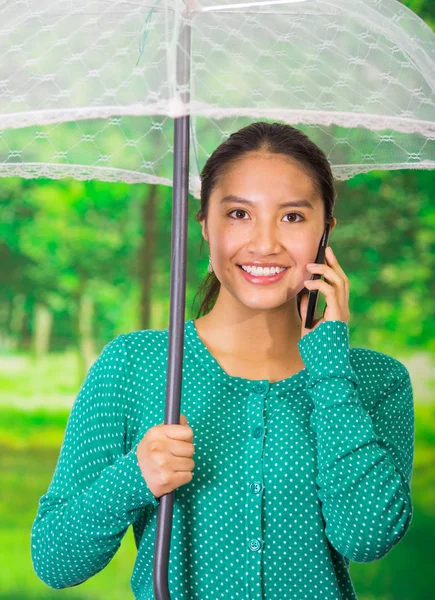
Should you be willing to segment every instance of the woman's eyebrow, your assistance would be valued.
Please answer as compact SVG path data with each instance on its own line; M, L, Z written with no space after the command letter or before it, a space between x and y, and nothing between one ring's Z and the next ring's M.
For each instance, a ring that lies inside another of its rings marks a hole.
M236 202L248 205L256 205L251 201L236 195L231 194L226 196L221 199L220 204L228 203L232 202ZM278 208L295 207L306 207L315 210L311 203L307 200L303 199L304 200L297 200L284 203L280 204Z

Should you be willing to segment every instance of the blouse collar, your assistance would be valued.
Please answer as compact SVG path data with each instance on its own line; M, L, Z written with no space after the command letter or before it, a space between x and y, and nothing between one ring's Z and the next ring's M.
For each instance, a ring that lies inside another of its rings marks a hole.
M280 396L285 394L292 390L300 388L306 385L307 371L305 368L288 378L274 382L263 379L252 380L230 375L225 371L210 352L205 344L199 336L192 317L185 322L185 348L189 350L195 358L209 374L223 385L237 391L249 394L253 392L265 394L271 391L276 395Z

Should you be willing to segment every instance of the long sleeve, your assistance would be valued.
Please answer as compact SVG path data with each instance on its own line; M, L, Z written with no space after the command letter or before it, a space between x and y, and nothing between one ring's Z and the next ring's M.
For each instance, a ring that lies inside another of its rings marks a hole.
M325 533L332 546L341 554L354 562L369 562L382 558L404 537L412 518L412 504L410 488L414 451L414 418L413 395L409 374L405 366L394 358L374 351L359 349L367 356L383 356L387 367L382 374L382 385L378 387L375 400L369 410L364 410L360 380L351 363L348 325L343 321L325 321L300 340L298 346L308 372L307 391L315 406L310 416L310 425L316 434L318 471L316 482L325 524ZM366 368L373 375L376 371L378 358L370 358Z
M64 437L53 478L47 492L40 498L38 510L31 531L31 553L34 570L40 579L50 587L59 589L78 585L102 570L115 555L128 528L139 515L141 508L158 506L159 502L149 489L140 469L136 454L136 446L125 454L128 380L125 366L128 357L121 334L104 347L102 352L90 369L70 412Z

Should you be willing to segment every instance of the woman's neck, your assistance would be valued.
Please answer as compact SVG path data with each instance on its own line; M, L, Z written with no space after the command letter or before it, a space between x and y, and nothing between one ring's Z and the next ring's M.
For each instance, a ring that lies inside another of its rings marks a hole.
M297 346L301 336L301 321L296 306L285 311L265 311L254 316L240 316L223 307L216 301L212 310L204 316L195 320L195 325L200 336L207 340L208 345L223 354L236 357L241 360L254 360L260 364L285 358L297 360L301 357Z

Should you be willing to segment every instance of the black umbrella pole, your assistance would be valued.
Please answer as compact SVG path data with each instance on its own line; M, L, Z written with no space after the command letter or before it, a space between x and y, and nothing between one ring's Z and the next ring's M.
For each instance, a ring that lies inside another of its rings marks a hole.
M164 424L179 424L184 342L185 306L188 206L189 174L189 139L190 115L174 118L174 159L173 182L170 294L170 308L168 342L168 356L166 400ZM173 515L174 491L160 497L157 520L153 569L153 585L155 600L171 600L168 585L168 568ZM190 66L190 39L191 31L190 24L187 19L180 32L177 56L177 84L182 86L180 96L185 103L189 101Z

